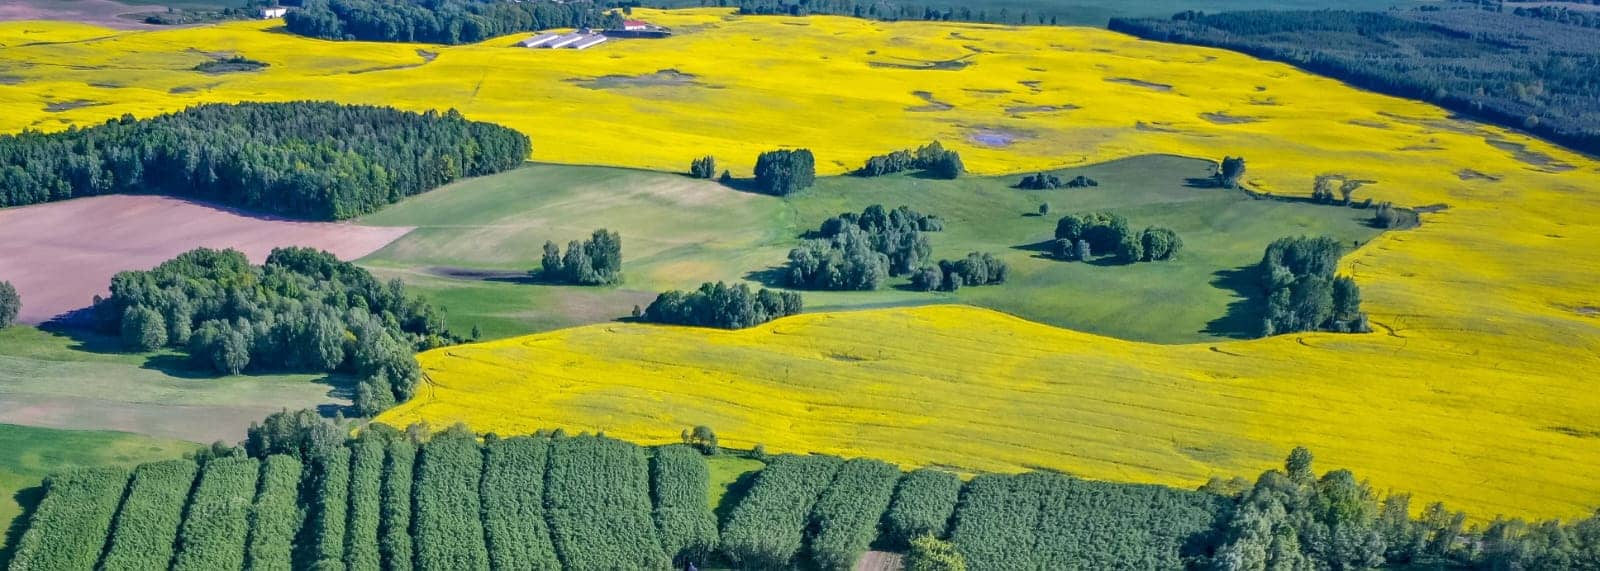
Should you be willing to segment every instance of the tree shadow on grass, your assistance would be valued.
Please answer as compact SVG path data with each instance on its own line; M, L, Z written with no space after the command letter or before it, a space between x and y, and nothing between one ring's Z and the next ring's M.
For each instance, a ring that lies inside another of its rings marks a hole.
M759 283L761 286L769 288L788 288L787 277L789 269L785 266L771 266L761 270L755 270L747 272L742 276L742 279Z
M713 510L719 524L719 528L726 523L734 508L740 503L752 488L757 476L763 471L758 469L741 474L734 482L729 485L719 504Z
M82 314L85 310L79 310L53 319L39 326L40 330L54 336L64 338L72 342L68 349L98 354L122 354L129 353L119 336L97 331Z
M17 491L12 497L21 507L21 512L10 524L0 541L0 568L9 568L19 542L26 530L28 524L45 492L42 483Z
M1264 301L1263 294L1258 283L1258 270L1254 264L1237 268L1221 270L1213 273L1212 286L1233 292L1237 297L1230 303L1224 315L1207 323L1201 333L1235 339L1252 339L1260 337Z
M1038 252L1046 253L1053 252L1055 239L1048 239L1032 243L1011 246L1010 248L1015 250L1040 253Z

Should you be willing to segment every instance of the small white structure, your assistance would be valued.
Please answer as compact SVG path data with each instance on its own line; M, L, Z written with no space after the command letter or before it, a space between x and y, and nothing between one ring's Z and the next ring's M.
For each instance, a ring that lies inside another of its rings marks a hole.
M516 44L520 47L529 48L535 48L545 46L551 42L561 37L561 34L551 33L544 33L521 41Z
M633 20L625 20L623 26L623 30L630 31L641 31L650 29L651 25L647 22L639 20Z
M571 44L570 48L578 50L586 49L604 42L608 39L605 35L594 34Z
M288 10L286 7L278 6L270 6L260 8L259 13L259 17L264 20L271 19L275 19L284 17Z

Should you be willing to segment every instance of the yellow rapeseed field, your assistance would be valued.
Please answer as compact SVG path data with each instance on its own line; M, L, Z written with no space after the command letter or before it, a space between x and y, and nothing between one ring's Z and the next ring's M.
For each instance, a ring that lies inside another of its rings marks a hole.
M735 446L763 441L772 450L815 450L985 471L1049 467L1097 478L1196 485L1212 474L1248 474L1277 463L1294 444L1313 446L1323 467L1350 466L1382 488L1404 489L1484 515L1574 516L1600 505L1600 399L1591 385L1600 370L1600 163L1527 137L1457 119L1429 105L1362 92L1291 68L1224 51L1144 42L1102 30L864 21L840 18L741 18L716 10L639 12L681 32L671 40L614 42L582 52L514 49L510 38L458 47L312 41L254 22L156 32L115 32L62 23L0 24L0 130L58 129L128 113L146 115L204 101L323 99L421 109L448 107L530 133L536 160L680 170L694 157L712 153L740 174L758 151L779 146L810 146L824 172L839 173L867 156L937 138L958 149L971 170L987 174L1021 172L1148 153L1248 157L1250 183L1267 192L1306 195L1318 173L1376 180L1356 195L1411 205L1448 204L1416 230L1385 234L1346 258L1379 332L1368 335L1307 335L1193 346L1146 345L1058 330L979 310L948 307L803 316L741 333L607 324L423 354L433 384L417 399L381 417L387 423L468 421L479 430L513 431L560 426L649 441L671 440L684 425L711 424ZM263 72L210 76L187 70L208 57L232 51L273 64Z

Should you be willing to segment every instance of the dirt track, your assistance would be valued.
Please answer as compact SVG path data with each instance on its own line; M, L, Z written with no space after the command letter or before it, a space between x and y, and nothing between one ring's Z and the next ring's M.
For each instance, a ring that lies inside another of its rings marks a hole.
M232 248L242 251L253 261L260 263L275 246L304 246L321 248L347 260L363 257L411 231L403 227L370 227L351 224L299 222L255 217L216 207L162 196L105 196L0 210L0 280L13 282L24 300L19 321L36 324L90 304L95 294L106 295L110 277L119 271L150 268L178 254L197 247Z

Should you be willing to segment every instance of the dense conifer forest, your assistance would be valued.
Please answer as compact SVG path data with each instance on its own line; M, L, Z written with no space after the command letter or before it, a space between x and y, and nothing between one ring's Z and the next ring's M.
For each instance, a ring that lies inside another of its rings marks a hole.
M298 218L335 221L366 214L408 196L424 192L460 178L501 172L524 163L532 149L527 137L506 127L466 120L457 111L414 113L383 107L301 101L284 103L203 104L176 113L140 120L128 114L98 126L52 133L28 132L0 136L0 208L114 193L158 193L197 199Z
M473 43L508 34L558 28L588 28L604 29L621 28L622 16L614 11L604 12L594 2L558 2L547 0L527 0L516 2L477 0L305 0L300 8L289 12L285 18L286 28L293 33L322 39L457 44Z
M1469 9L1432 10L1381 13L1342 11L1257 11L1211 14L1185 12L1168 19L1112 19L1110 29L1148 39L1224 48L1291 64L1365 88L1397 96L1427 101L1513 128L1523 129L1585 152L1600 153L1600 74L1600 30L1506 13Z

